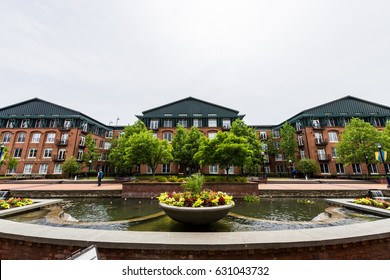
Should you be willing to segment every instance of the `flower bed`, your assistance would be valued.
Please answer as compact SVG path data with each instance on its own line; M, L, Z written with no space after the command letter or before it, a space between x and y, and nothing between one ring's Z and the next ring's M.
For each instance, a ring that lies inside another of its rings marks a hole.
M6 200L0 200L0 210L3 209L8 209L14 207L20 207L33 204L34 202L34 201L28 198L10 197L12 198L10 198Z
M379 199L375 199L367 197L363 198L358 198L354 200L354 203L364 205L371 206L384 209L390 210L390 202L383 200Z
M194 193L190 191L184 192L178 192L180 193L173 192L167 193L169 192L162 193L158 198L159 202L168 205L172 206L185 207L210 207L223 205L234 204L232 198L234 197L228 195L224 192L218 191L219 192L208 190L204 190L199 193Z

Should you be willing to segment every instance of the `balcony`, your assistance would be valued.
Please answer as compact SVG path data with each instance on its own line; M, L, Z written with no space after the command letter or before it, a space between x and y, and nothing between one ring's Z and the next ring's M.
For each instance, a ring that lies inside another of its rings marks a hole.
M330 154L318 154L318 161L331 161L332 158Z
M61 131L69 131L71 128L71 126L69 125L65 126L59 127L57 128Z
M224 131L230 130L231 126L229 125L223 125L222 130L226 130Z
M56 145L59 146L67 146L68 144L68 140L58 140L57 142L56 140Z
M65 156L53 155L52 158L53 161L56 162L61 162L65 161Z
M327 139L316 138L315 140L315 144L318 146L324 146L328 144L328 143Z

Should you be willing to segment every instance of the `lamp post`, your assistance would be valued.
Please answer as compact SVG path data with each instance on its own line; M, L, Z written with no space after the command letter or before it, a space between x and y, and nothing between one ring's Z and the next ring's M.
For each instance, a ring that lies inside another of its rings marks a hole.
M261 152L262 160L262 168L263 178L265 178L265 153L263 152Z
M5 147L4 143L3 142L0 147L0 168L1 170L3 159L3 151Z
M91 172L91 168L92 160L91 159L87 162L89 163L89 167L88 178L89 180L90 172Z
M385 162L384 156L384 152L383 152L381 144L377 144L377 147L379 152L379 156L383 164L385 171L385 175L387 183L387 188L390 188L390 184L389 171Z
M289 164L290 176L292 179L292 160L290 160L292 159L288 160Z

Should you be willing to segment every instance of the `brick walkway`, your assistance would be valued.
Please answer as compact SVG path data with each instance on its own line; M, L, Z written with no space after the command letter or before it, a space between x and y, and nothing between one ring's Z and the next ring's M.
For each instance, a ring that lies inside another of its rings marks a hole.
M269 179L268 184L259 184L259 189L262 190L335 190L359 190L380 189L378 190L388 189L386 184L369 183L365 181L333 180L308 180L310 181L302 180L285 180ZM31 181L20 181L15 183L11 181L0 184L0 190L8 190L12 189L25 190L122 190L122 184L111 181L103 181L102 186L98 187L96 181L78 181L66 180L62 181L56 180L33 180Z

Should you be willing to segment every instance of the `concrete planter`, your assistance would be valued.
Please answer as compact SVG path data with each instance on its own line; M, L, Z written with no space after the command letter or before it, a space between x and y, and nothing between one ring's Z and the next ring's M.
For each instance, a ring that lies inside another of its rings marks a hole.
M178 222L191 225L205 225L213 223L227 216L228 212L235 206L232 204L209 207L184 207L170 206L160 202L160 206L169 217Z

